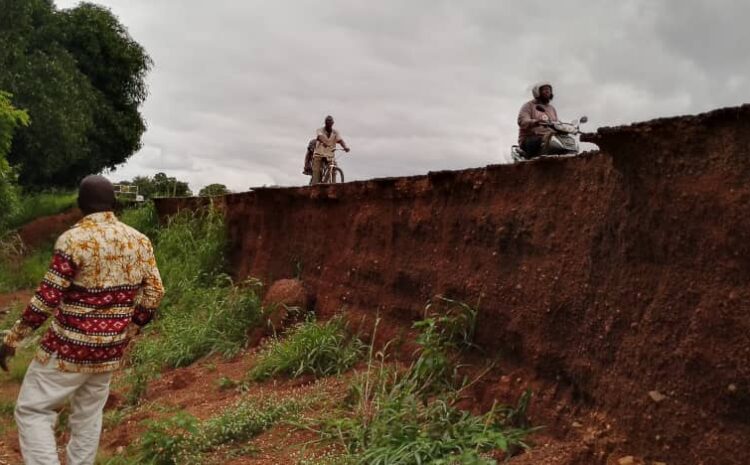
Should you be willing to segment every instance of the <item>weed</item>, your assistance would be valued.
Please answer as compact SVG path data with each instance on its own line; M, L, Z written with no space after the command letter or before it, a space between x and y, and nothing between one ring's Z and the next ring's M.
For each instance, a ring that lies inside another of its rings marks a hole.
M77 193L64 191L52 191L32 194L25 194L21 196L18 208L8 220L8 229L14 229L40 217L58 214L74 206L77 198Z
M119 220L144 234L150 237L155 237L159 227L157 212L152 202L148 202L139 207L124 209L119 215Z
M8 236L0 245L0 292L5 293L21 289L35 288L41 281L47 270L52 255L53 243L49 244L24 255L23 249L12 245L15 236Z
M122 408L112 409L104 412L103 417L103 427L106 429L110 429L115 427L119 425L126 418L132 413L133 413L133 409L128 407Z
M136 403L145 392L148 382L164 368L185 366L204 356L215 352L231 358L245 346L247 329L261 322L261 306L257 294L258 282L254 280L239 286L234 284L224 273L225 233L222 215L213 210L198 212L184 212L174 216L164 228L157 228L152 207L147 205L135 211L127 210L120 217L136 226L150 230L155 244L156 257L167 292L154 322L145 328L144 335L133 347L130 356L131 365L126 374L126 381L129 386L127 400L129 404Z
M217 384L220 390L228 390L233 389L238 386L238 382L232 379L225 376L222 376L221 378L217 380Z
M0 416L12 416L14 412L15 408L15 403L12 401L2 400L4 401L0 401Z
M306 321L295 326L284 339L274 338L258 357L257 363L248 374L248 378L253 381L258 381L279 375L297 377L303 374L312 374L316 376L326 376L341 373L349 369L361 358L364 347L358 338L349 336L343 318L337 317L323 323L315 321L314 317L309 317Z
M417 353L418 357L411 369L411 374L419 386L427 392L456 387L459 381L457 371L459 367L456 362L455 357L456 353L474 346L473 342L476 320L477 310L461 302L437 296L425 307L425 318L412 326L420 331L416 342L420 347ZM436 307L443 307L438 314Z
M266 430L283 418L287 419L294 416L299 410L302 404L292 401L267 400L249 400L243 401L227 409L218 416L202 422L185 412L181 412L169 419L149 422L146 430L138 444L138 456L142 463L157 465L187 465L204 463L203 457L205 453L215 450L220 446L246 440Z
M531 431L523 420L531 393L524 394L516 409L495 406L486 414L479 416L457 409L456 404L463 388L455 382L457 366L451 352L472 346L473 329L476 312L473 308L441 297L440 303L448 303L450 310L440 314L433 313L413 326L420 331L417 341L420 346L417 359L407 370L387 367L385 350L376 353L370 345L367 371L355 379L348 397L351 411L323 421L320 432L324 439L337 441L347 452L330 463L413 465L428 463L437 465L458 464L487 465L497 463L486 454L498 449L509 453L525 446L524 438Z

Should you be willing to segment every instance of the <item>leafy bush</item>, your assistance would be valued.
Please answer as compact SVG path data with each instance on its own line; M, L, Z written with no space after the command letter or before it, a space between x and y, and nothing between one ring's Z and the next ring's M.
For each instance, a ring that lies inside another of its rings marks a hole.
M362 356L364 347L359 338L348 336L343 318L337 317L323 323L315 321L312 317L298 325L283 339L274 339L259 356L257 363L248 374L249 380L258 381L278 375L297 377L308 373L317 376L325 376L342 373L352 367Z
M11 102L11 95L0 90L0 232L4 231L7 227L8 218L16 212L18 199L16 183L16 174L7 161L7 155L9 154L14 131L19 127L28 126L30 121L27 112L15 108Z

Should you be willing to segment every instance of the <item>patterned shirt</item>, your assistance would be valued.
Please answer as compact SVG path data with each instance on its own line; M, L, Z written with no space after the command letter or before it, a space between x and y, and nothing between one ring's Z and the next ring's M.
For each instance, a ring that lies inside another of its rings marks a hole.
M5 336L4 343L15 348L45 322L50 315L55 315L48 331L43 335L36 357L43 364L55 355L59 371L97 373L113 371L120 367L124 351L128 344L135 325L143 326L151 320L162 298L164 291L151 244L148 238L134 229L118 221L112 212L102 212L88 215L59 237L56 243L50 267L22 316Z

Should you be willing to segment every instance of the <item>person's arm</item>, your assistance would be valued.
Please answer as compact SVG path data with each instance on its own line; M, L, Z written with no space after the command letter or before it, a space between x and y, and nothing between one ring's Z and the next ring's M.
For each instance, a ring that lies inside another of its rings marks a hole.
M336 143L338 143L344 148L345 152L349 152L350 150L349 146L346 143L337 131L336 134Z
M53 315L59 306L65 294L70 287L78 269L78 265L74 260L66 236L62 236L57 242L50 265L43 279L21 317L5 335L0 346L0 368L7 371L6 359L14 354L17 347L47 320L49 316Z
M535 119L533 113L533 105L527 103L522 106L519 112L518 119L518 126L524 129L527 129L535 126L539 124L539 120Z
M138 328L141 328L150 322L153 318L165 293L160 275L153 252L153 248L149 240L144 238L141 244L143 250L141 257L143 268L143 275L141 291L139 297L135 303L132 322L136 324Z

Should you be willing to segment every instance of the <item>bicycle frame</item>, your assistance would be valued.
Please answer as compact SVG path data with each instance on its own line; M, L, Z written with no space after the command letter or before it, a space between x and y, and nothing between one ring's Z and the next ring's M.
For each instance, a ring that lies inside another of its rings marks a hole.
M343 176L344 174L342 170L338 166L336 152L342 149L339 148L333 148L333 156L330 158L325 158L323 163L321 175L321 184L333 184L336 182L344 182ZM334 176L336 171L340 172L340 179L335 181Z

